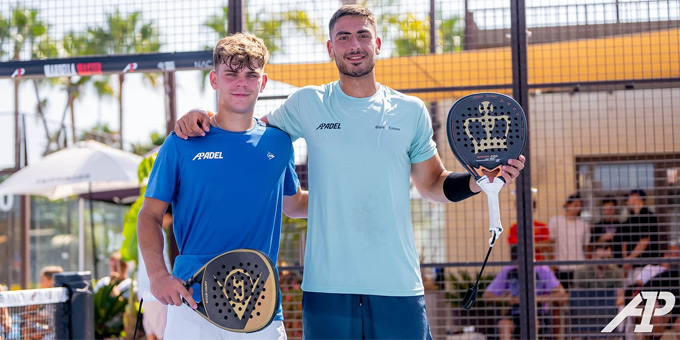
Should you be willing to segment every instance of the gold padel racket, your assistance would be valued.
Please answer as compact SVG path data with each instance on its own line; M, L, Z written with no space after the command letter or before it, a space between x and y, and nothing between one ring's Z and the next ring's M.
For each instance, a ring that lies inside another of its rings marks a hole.
M184 285L187 289L196 283L200 284L201 300L195 310L201 316L220 328L234 332L249 333L258 331L266 327L272 322L278 311L280 298L279 279L275 266L271 259L261 251L249 249L237 249L216 256L195 273Z

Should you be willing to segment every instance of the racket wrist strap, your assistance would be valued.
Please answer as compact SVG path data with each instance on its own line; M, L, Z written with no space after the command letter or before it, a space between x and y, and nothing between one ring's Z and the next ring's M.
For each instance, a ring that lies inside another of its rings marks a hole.
M471 176L469 173L451 172L445 179L443 185L443 192L447 199L453 202L457 202L461 201L478 194L470 190L470 184L469 184Z

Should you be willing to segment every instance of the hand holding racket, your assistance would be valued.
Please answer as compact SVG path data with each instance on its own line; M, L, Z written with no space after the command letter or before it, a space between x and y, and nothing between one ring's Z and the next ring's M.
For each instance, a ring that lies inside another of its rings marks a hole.
M187 298L194 302L190 295L192 284L200 284L201 299L195 310L188 301L174 293L168 294L176 296L184 303L208 321L220 328L234 332L249 333L258 331L266 327L272 322L278 311L280 295L278 274L274 264L268 256L260 251L249 249L237 249L216 256L195 273L192 277L183 284ZM163 299L163 303L175 304L174 299L170 301ZM169 279L180 280L171 275ZM143 299L139 308L141 312ZM140 319L138 314L137 326Z
M460 98L450 109L447 119L447 137L452 150L457 159L472 176L487 196L490 222L489 231L493 234L489 240L489 247L482 267L473 288L468 291L463 301L463 307L470 309L475 302L479 278L483 271L493 246L503 230L501 223L498 195L505 182L502 173L503 166L508 165L509 160L519 158L524 148L527 132L526 116L520 105L511 98L505 95L496 93L477 93Z

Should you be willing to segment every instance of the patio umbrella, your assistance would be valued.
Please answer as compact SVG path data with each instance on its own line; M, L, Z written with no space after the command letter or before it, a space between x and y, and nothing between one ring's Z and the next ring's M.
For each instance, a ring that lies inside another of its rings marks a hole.
M0 184L0 195L17 194L43 196L53 200L79 194L100 192L140 186L136 169L143 158L134 154L110 147L98 142L89 140L78 143L68 148L53 153L32 164L21 169ZM79 244L79 270L84 270L84 238L83 217L84 205L81 199L79 206L80 219ZM93 244L93 255L95 263L94 273L96 278L96 254L94 250L94 222L92 218L92 200L90 200L90 209Z

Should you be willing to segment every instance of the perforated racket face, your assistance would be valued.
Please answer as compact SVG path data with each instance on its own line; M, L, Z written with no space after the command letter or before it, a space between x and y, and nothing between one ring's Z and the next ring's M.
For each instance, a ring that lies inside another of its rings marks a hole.
M215 258L205 265L201 285L202 305L208 320L221 327L236 332L252 332L257 331L269 325L278 311L279 301L278 275L272 262L266 255L256 250L242 249L236 251L228 252Z
M510 97L502 94L494 93L478 93L463 97L456 102L450 110L447 119L447 137L453 153L469 172L477 179L485 175L484 171L490 173L504 165L511 159L517 159L524 149L527 130L526 116L520 105Z

